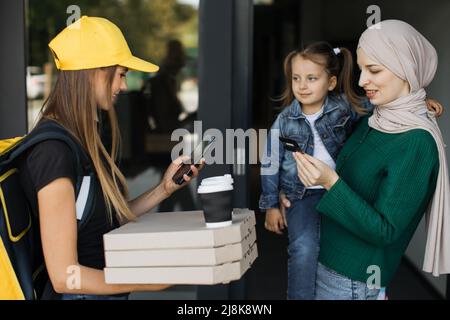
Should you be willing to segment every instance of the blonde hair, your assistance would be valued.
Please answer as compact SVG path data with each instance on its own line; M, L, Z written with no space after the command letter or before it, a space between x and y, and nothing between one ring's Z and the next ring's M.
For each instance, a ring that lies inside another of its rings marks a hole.
M54 88L45 102L41 112L41 119L51 119L56 121L66 128L79 142L87 152L91 159L101 186L108 213L109 221L112 222L112 212L113 207L120 222L136 219L127 203L128 191L125 178L115 163L120 145L120 134L116 114L113 106L111 88L117 66L101 68L71 71L60 71ZM110 155L101 141L100 133L97 124L99 110L95 98L95 85L94 80L96 73L102 71L106 72L106 89L109 106L108 114L111 127L112 145Z

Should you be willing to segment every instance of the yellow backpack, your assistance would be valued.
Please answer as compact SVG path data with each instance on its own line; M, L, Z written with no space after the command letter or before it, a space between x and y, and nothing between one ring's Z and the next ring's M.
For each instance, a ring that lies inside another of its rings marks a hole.
M2 237L0 241L0 299L23 299L25 298L16 275L5 246ZM0 200L2 208L1 211L3 211L9 238L13 240L20 240L20 235L16 238L12 233L11 227L9 226L8 209L6 206L6 202L5 195L3 191L3 183L11 174L11 170L0 174ZM22 141L23 137L4 140L0 140L0 155L4 154L21 141Z
M77 206L78 228L80 229L88 219L91 213L95 187L94 182L95 178L90 161L83 149L63 127L54 121L46 121L38 125L28 136L4 140L0 140L0 300L40 299L48 282L48 277L45 269L41 245L38 218L38 214L33 212L28 202L19 179L17 164L19 157L32 147L41 142L48 140L57 140L65 142L71 149L75 158L77 177L76 191L77 199ZM79 199L84 202L79 205Z

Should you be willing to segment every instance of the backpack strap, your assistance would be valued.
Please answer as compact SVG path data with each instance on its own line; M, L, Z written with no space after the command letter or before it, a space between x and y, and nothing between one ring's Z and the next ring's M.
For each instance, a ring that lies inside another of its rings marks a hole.
M49 140L57 140L65 143L71 150L75 159L75 168L77 177L75 194L76 196L76 211L78 226L79 230L83 228L89 219L92 212L92 208L95 201L96 187L96 177L90 159L83 148L65 128L56 122L51 120L40 123L35 129L20 142L4 154L0 155L0 165L7 165L11 163L26 151L35 146L41 142Z

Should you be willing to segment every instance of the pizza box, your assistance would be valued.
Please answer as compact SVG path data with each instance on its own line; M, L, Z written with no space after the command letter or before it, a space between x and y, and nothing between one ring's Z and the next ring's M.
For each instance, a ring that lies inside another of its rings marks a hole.
M252 247L256 240L256 229L253 227L241 242L218 247L206 248L187 248L136 250L105 251L105 255L106 267L140 267L173 266L208 266L217 265L240 260L244 257L245 253Z
M214 266L191 266L169 267L144 267L122 268L110 268L108 267L104 269L106 283L111 284L175 284L207 285L224 284L235 280L239 280L252 265L258 255L256 242L244 256L241 260Z
M159 249L213 248L241 242L244 238L254 227L256 223L254 212L247 209L233 209L232 224L229 226L218 228L207 228L205 222L202 211L169 212L155 213L149 213L139 217L136 221L128 223L104 235L104 251L146 250Z

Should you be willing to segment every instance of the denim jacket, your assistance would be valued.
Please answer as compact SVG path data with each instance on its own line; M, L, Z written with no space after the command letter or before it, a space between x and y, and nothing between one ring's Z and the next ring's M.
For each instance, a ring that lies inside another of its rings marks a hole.
M290 151L286 151L278 139L280 135L295 140L305 153L313 156L314 148L314 138L311 126L302 112L300 104L295 98L291 105L283 110L278 116L271 128L268 135L265 150L261 162L261 180L262 192L259 202L260 209L279 208L279 192L283 191L290 201L302 199L306 189L298 177L297 173L296 162ZM338 155L346 140L350 135L356 122L361 117L353 109L344 95L330 95L325 99L323 112L315 122L315 126L325 147L335 162ZM362 100L363 107L370 111L373 107L368 100Z

